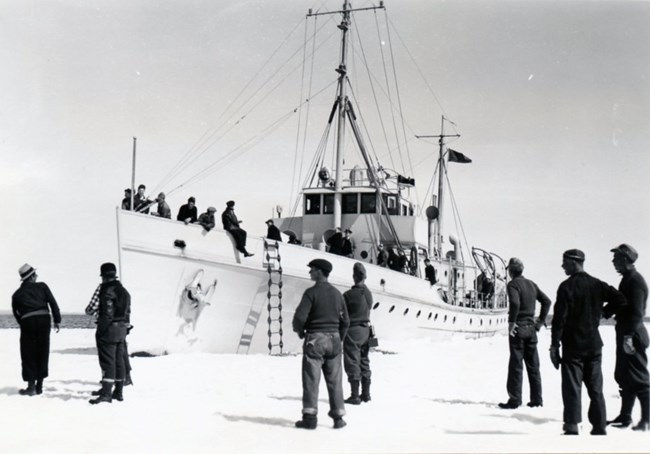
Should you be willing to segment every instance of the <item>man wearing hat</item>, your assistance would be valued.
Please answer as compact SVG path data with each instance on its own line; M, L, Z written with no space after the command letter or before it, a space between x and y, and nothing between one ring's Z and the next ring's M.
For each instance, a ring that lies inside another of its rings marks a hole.
M280 231L274 224L274 222L271 218L266 221L267 227L267 238L273 240L279 241L282 242L282 239Z
M429 281L431 286L432 286L437 282L436 271L435 269L428 258L425 258L424 262L425 266L425 278Z
M561 364L564 433L570 435L578 435L578 424L582 421L581 408L581 389L583 381L587 389L590 400L588 415L592 428L591 435L606 435L606 408L603 394L602 359L602 349L603 343L598 330L600 320L603 315L610 315L626 304L625 297L613 287L586 273L583 268L585 257L584 253L576 248L563 252L562 268L569 277L559 285L552 322L552 336L550 352L551 361L557 370ZM603 312L603 305L608 302L608 309Z
M329 396L330 410L328 414L334 421L334 428L343 428L346 424L343 418L345 414L342 384L342 367L341 363L342 343L349 325L349 318L345 303L340 292L327 281L333 265L325 259L314 259L308 264L310 277L316 284L306 290L295 312L292 324L294 332L303 340L302 383L303 390L302 407L302 419L294 423L297 428L315 429L317 425L318 398L321 369L324 376Z
M187 224L196 222L198 218L198 214L197 210L195 197L191 196L193 197L189 197L187 204L181 206L177 215L177 220L184 222L187 226Z
M169 206L165 200L166 196L165 196L164 192L160 192L158 196L155 200L157 204L157 208L156 213L151 213L161 218L171 219L171 210Z
M624 428L632 425L632 411L637 397L641 403L641 421L632 429L640 431L648 431L650 419L650 377L648 371L648 362L646 352L649 342L648 333L644 324L643 319L645 314L648 295L648 287L643 277L635 268L634 264L638 257L637 251L631 246L627 244L622 244L611 250L614 254L612 263L617 272L623 276L618 289L627 298L627 305L620 308L616 313L616 356L615 379L619 386L619 391L622 399L620 414L613 420L608 422L615 427Z
M334 254L338 255L342 255L343 236L341 232L341 227L335 227L335 233L330 236L326 241L328 248L328 252Z
M20 327L20 348L22 368L22 379L28 383L27 388L19 390L19 394L31 396L43 393L43 380L48 377L49 354L51 323L50 308L56 331L58 333L61 316L58 305L47 284L40 282L36 282L37 278L36 270L27 263L18 269L22 284L12 297L12 310L15 318Z
M366 270L362 263L358 262L353 265L353 276L354 284L350 290L346 291L343 295L350 321L348 332L344 339L344 366L351 388L351 396L344 402L358 406L362 401L367 402L371 400L370 392L371 372L369 363L370 313L373 303L372 294L365 284ZM359 384L363 385L361 395L359 393Z
M507 269L511 279L507 286L507 290L509 302L509 344L510 356L508 369L507 390L510 399L505 403L499 403L499 407L505 409L514 409L520 407L522 400L522 390L523 368L522 361L525 363L530 387L530 400L527 405L531 407L539 407L543 405L541 376L539 359L537 349L537 333L545 323L552 302L538 287L535 283L523 276L524 264L520 259L514 257L509 260ZM535 301L539 301L541 305L539 317L535 320Z
M102 371L102 389L98 397L89 401L92 405L104 402L110 403L112 399L123 400L123 390L126 373L126 367L124 361L124 355L125 341L130 320L130 295L117 278L115 265L109 262L101 265L100 274L102 281L99 294L99 300L97 326L95 335L100 366Z
M234 212L235 201L227 201L227 206L222 215L222 222L224 230L228 231L232 235L236 245L236 249L244 255L244 257L250 257L254 255L246 250L246 244L247 232L239 227L242 221L238 220Z
M353 258L354 247L350 238L352 231L349 229L345 229L343 238L341 244L341 255L346 257Z
M121 207L123 210L127 210L130 211L131 209L131 197L132 191L129 187L124 190L124 197L122 201Z
M208 207L206 212L202 213L198 218L197 223L203 227L208 232L216 226L215 216L216 208L212 206Z
M135 211L138 212L148 214L151 206L154 202L146 197L145 193L146 187L144 184L139 184L137 192L134 197L134 201Z

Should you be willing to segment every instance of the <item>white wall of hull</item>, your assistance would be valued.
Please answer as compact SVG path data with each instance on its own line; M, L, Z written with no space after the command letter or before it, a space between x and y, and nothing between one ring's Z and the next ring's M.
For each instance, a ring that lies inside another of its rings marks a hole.
M128 339L131 351L145 351L156 354L186 351L202 351L226 353L268 353L267 291L269 275L265 266L264 239L249 237L246 248L256 256L244 259L236 250L229 234L218 228L207 233L198 226L117 210L121 279L132 296L132 323L135 327ZM381 340L439 336L458 334L471 337L490 335L507 327L507 309L492 310L464 308L446 304L441 300L436 287L431 288L426 280L367 264L368 277L366 283L373 293L377 306L371 313L371 320ZM306 264L317 256L328 259L335 266L329 280L343 292L352 285L352 268L354 260L299 246L281 244L279 249L283 271L282 305L284 353L300 351L300 341L291 328L293 313L305 289L312 285ZM209 304L198 317L195 330L185 325L178 313L182 293L199 271L203 270L200 283L205 290L216 278L218 282ZM182 240L187 244L183 250L174 246L174 240Z

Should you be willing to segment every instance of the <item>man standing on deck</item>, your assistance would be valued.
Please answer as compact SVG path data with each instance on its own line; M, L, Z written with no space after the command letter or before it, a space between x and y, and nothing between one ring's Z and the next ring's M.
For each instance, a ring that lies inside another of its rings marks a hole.
M43 381L48 375L51 322L50 309L54 320L54 326L58 334L61 317L58 305L47 284L40 282L36 282L37 277L36 270L28 264L24 264L18 271L22 282L21 287L12 295L12 310L15 318L20 327L20 348L22 367L22 379L28 383L27 388L19 390L19 394L31 396L43 393Z
M348 332L344 339L344 366L351 388L351 396L345 402L354 405L358 405L362 402L367 402L371 400L370 392L371 374L369 358L370 313L373 303L372 294L365 284L366 270L362 263L358 262L353 265L353 279L355 283L350 290L346 291L343 295L350 321ZM359 392L360 383L362 387L361 396Z
M499 403L499 407L505 409L515 409L521 405L522 397L523 362L525 362L530 388L530 400L527 405L531 407L539 407L543 406L540 366L537 348L537 333L545 323L552 302L538 287L534 282L523 277L524 264L520 259L514 257L509 260L507 269L511 279L507 286L507 290L509 301L509 343L510 357L508 370L507 387L509 398L506 403ZM540 316L535 320L535 304L537 300L541 303Z
M227 201L227 207L222 214L222 218L223 228L231 234L236 244L236 249L244 255L244 257L250 257L254 255L246 250L246 244L247 232L239 227L242 221L238 220L234 212L235 201Z
M584 253L576 248L564 252L563 256L562 267L569 278L562 282L558 288L552 323L552 336L550 352L551 361L557 370L561 365L563 405L564 404L563 424L564 435L578 435L578 424L582 421L581 408L581 393L582 381L586 385L590 400L588 415L589 420L592 425L591 435L606 435L606 406L603 394L602 359L602 349L603 343L598 330L601 315L610 315L626 304L625 297L613 287L586 273L583 268L585 257ZM609 302L607 310L603 311L604 302ZM560 346L562 346L562 356L560 356Z
M102 371L102 390L98 397L89 401L92 405L104 402L110 403L114 399L123 401L123 389L126 372L124 360L124 346L130 319L130 295L117 278L116 274L117 270L113 263L103 263L100 268L100 274L102 282L99 294L99 302L96 335L96 341L100 366Z
M627 300L627 305L619 309L616 315L616 356L615 379L619 386L622 400L620 414L613 420L607 422L614 427L625 428L632 424L632 411L637 397L641 403L641 421L632 429L639 431L648 431L650 420L650 379L646 352L649 342L648 333L644 325L643 320L645 314L648 295L648 287L643 277L635 268L634 264L638 257L637 251L631 246L627 244L622 244L610 251L614 253L613 261L614 269L623 276L618 288Z
M428 258L425 258L424 262L425 266L425 278L429 281L431 286L433 286L437 281L436 273L435 269Z
M347 423L342 419L345 414L342 381L342 369L341 364L342 342L349 326L348 312L341 293L327 281L333 266L328 260L316 259L308 263L310 278L316 284L304 292L301 301L296 309L292 323L293 329L303 341L302 377L303 397L302 419L294 423L297 428L315 429L317 425L319 383L322 369L328 391L330 407L329 416L334 420L334 428L343 428Z
M329 237L326 241L328 248L328 252L333 254L340 255L342 254L342 248L343 238L340 227L335 227L335 233Z

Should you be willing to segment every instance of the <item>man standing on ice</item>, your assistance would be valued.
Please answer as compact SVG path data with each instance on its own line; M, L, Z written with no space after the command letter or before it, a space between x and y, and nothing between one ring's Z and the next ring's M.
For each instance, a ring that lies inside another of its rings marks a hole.
M632 424L632 411L637 397L641 403L641 421L632 429L639 431L648 431L650 420L650 379L646 352L649 342L648 332L643 322L648 296L648 287L643 277L636 269L634 264L638 257L637 251L631 246L627 244L622 244L610 251L614 253L613 264L617 272L623 276L618 289L625 295L628 304L620 309L616 314L616 356L615 379L619 386L622 400L620 414L613 420L608 422L615 427L626 428Z
M334 428L343 428L347 423L342 419L345 414L342 381L342 342L349 326L349 318L345 303L340 292L327 281L333 267L329 261L322 259L316 259L309 262L311 280L315 281L315 285L304 292L300 303L296 309L292 324L293 329L304 342L303 347L302 375L303 397L302 419L294 423L297 428L315 429L317 425L319 383L322 369L328 391L330 407L329 416L334 420Z
M509 302L509 343L510 357L508 370L507 387L509 398L506 403L499 403L499 407L505 409L515 409L521 405L522 397L523 361L526 366L530 388L530 400L527 405L531 407L539 407L543 405L540 366L537 348L537 333L544 324L552 302L538 287L534 282L522 276L524 265L520 259L514 257L509 260L507 269L511 279L507 287ZM536 300L541 303L540 314L536 321L534 317Z
M125 341L130 320L130 295L117 278L116 273L116 266L112 263L103 263L100 268L100 274L102 281L99 296L99 303L96 336L95 334L100 366L102 370L102 390L98 397L89 401L92 405L104 402L110 403L113 399L123 401L123 388L126 373L124 359L124 351Z
M578 435L578 424L582 421L581 408L581 388L584 381L590 400L588 417L592 427L591 435L606 435L606 407L603 393L602 358L602 341L598 329L602 314L610 315L626 304L625 297L613 287L586 273L583 269L585 254L576 248L564 252L563 256L562 267L569 278L562 282L558 288L552 323L552 336L550 352L551 361L556 369L561 366L563 404L564 404L563 424L564 435ZM609 303L605 312L603 306L605 302ZM562 346L562 356L560 356L560 346Z

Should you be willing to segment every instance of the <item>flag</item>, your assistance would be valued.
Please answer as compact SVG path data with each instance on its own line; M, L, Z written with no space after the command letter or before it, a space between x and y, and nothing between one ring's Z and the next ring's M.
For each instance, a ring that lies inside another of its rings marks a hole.
M466 163L470 163L473 161L472 160L463 154L454 150L450 149L448 149L448 162Z

